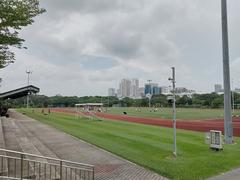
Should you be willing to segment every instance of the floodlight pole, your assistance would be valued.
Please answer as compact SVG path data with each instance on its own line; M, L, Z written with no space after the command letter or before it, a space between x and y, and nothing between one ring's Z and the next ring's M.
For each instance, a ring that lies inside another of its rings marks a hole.
M175 89L175 82L176 84L175 77L175 67L172 67L172 78L169 78L170 81L172 81L172 86L173 90L172 88L173 99L172 97L173 101L173 123L174 137L173 152L173 154L176 158L177 154L177 150L176 137L176 104Z
M232 116L231 109L232 111L231 104L231 97L230 78L229 58L228 33L228 29L227 14L227 1L225 0L221 0L221 6L222 26L222 40L223 60L223 69L224 89L224 129L225 139L225 143L230 144L234 143L233 142L233 135L232 120Z
M30 79L30 74L32 74L32 71L28 70L26 72L28 77L27 80L27 84L29 87ZM29 107L29 94L27 94L27 110Z

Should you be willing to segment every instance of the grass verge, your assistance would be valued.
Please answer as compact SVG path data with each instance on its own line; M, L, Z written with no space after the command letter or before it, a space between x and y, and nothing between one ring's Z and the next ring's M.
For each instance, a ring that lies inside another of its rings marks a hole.
M126 113L130 116L143 117L153 118L168 119L172 119L172 108L157 108L155 112L153 108L135 108L131 107L123 108L115 107L113 108L108 108L108 109L107 113L112 114L122 114L123 116L123 112L128 112ZM224 113L223 109L210 109L190 108L177 108L177 119L181 120L202 120L223 118L223 113ZM240 115L240 110L235 110L233 114L236 115Z
M240 138L235 139L236 144L230 145L224 145L224 150L217 152L210 150L204 142L204 133L181 130L177 130L177 137L178 157L174 158L172 155L172 137L173 133L172 129L125 122L106 120L90 120L84 117L78 119L74 116L68 115L61 113L52 113L49 115L45 115L37 110L18 109L18 111L26 114L26 115L65 132L120 156L156 172L171 179L181 179L186 180L191 179L205 179L206 177L213 176L240 166L239 156L240 152Z

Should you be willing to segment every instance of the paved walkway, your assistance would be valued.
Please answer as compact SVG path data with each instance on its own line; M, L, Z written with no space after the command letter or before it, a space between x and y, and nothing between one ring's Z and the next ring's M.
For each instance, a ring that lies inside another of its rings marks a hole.
M228 172L221 175L210 178L207 180L240 180L240 168L238 169L236 169Z
M40 123L40 122L25 116L12 110L10 112L10 118L6 119L2 119L3 132L5 141L6 148L13 150L21 151L29 153L74 161L95 165L95 174L96 180L162 180L167 179L144 168L123 159L119 157L85 142L71 136L47 125Z

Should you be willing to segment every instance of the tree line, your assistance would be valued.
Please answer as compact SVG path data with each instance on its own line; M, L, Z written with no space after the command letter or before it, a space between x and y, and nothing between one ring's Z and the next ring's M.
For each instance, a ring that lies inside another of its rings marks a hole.
M82 97L72 96L64 96L58 95L50 97L43 95L30 95L30 106L33 107L74 107L78 103L102 103L106 107L149 107L149 101L147 98L139 99L133 99L126 97L127 98L118 99L117 97L99 96L86 96ZM191 97L185 96L179 97L181 96L176 96L176 103L177 107L184 107L189 108L193 107L200 108L219 108L223 107L223 103L224 99L223 95L219 95L215 93L211 93L207 94L195 94ZM154 95L151 100L151 106L156 107L169 107L173 104L166 95ZM26 97L13 100L6 100L5 103L10 107L15 108L26 107ZM235 108L239 108L237 107L240 106L240 94L234 92L234 100Z

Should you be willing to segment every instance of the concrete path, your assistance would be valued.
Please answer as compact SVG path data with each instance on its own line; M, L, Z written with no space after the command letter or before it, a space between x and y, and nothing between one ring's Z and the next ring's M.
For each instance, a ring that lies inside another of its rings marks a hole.
M209 180L240 180L240 168L238 169L236 169L225 173L221 175L216 176L208 179Z
M101 149L93 145L87 143L49 126L41 123L40 122L25 116L13 110L10 110L10 118L2 118L2 129L4 136L5 141L5 145L7 149L15 150L40 155L69 160L84 163L91 164L95 166L95 174L96 180L162 180L167 179L161 176L135 164L125 160L119 157Z

